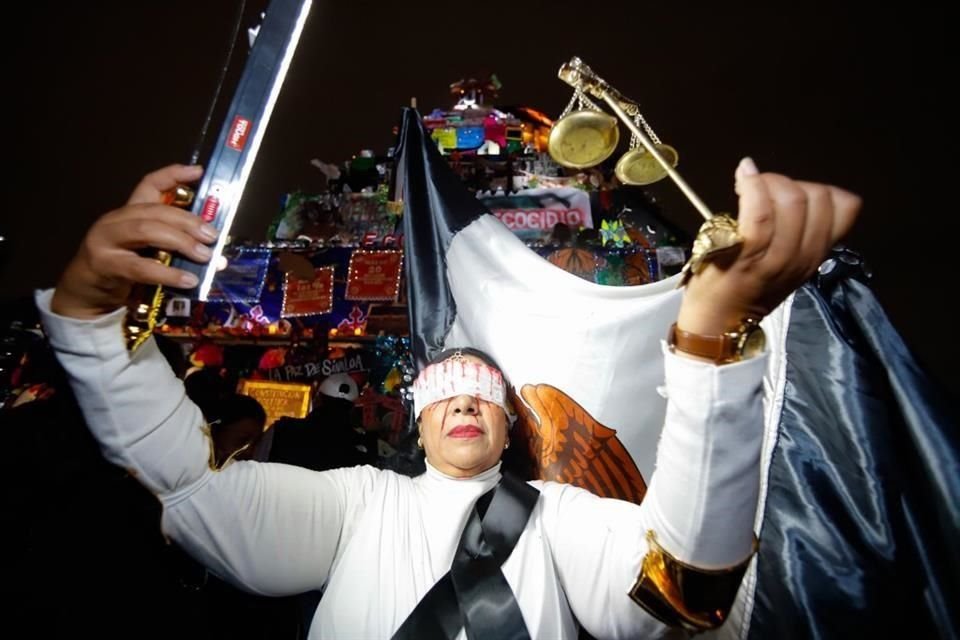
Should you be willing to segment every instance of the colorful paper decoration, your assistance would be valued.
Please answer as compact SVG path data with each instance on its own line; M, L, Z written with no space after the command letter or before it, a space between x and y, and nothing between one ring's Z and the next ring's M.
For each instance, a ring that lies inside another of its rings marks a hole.
M484 141L484 131L483 127L475 126L468 126L466 127L460 127L456 129L456 148L462 150L476 149L482 145Z
M602 245L606 246L609 243L621 248L626 244L631 243L631 240L621 220L608 221L603 219L600 231Z
M522 152L523 148L523 131L521 127L517 126L508 126L506 131L507 149L509 153L514 154Z
M506 146L506 124L494 115L490 114L484 119L484 135L486 139L492 141L501 147Z
M435 128L431 134L431 138L435 140L442 151L457 149L457 129L453 127Z

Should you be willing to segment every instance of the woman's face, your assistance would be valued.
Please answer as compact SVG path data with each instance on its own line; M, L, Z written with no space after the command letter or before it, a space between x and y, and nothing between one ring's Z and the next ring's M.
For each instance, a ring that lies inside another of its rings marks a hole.
M452 477L467 478L476 475L492 467L499 461L507 441L507 419L504 410L499 406L471 395L461 395L433 403L423 409L420 421L420 436L428 461L439 471ZM462 355L466 361L484 364L482 360L471 355Z

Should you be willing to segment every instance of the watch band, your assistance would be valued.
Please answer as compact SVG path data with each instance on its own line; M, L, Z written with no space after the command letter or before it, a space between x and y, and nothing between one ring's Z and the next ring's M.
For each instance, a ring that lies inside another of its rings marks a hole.
M703 335L685 331L678 328L676 323L672 323L668 333L668 343L670 347L688 354L721 363L728 362L736 358L736 343L729 334L713 335Z

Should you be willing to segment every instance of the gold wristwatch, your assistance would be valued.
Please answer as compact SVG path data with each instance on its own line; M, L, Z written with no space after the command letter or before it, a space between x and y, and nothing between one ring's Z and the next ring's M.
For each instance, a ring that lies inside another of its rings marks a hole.
M703 335L680 330L675 323L671 325L668 334L668 344L672 350L676 350L721 364L735 362L753 357L764 352L766 342L764 333L757 320L749 318L742 321L737 328L719 335Z

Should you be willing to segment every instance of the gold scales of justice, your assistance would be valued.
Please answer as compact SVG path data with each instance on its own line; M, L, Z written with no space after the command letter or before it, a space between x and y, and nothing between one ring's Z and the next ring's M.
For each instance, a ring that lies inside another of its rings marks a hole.
M645 120L637 104L627 99L598 75L577 56L563 64L558 72L559 78L574 88L574 96L561 116L554 124L548 139L548 152L557 163L570 168L580 169L598 165L613 154L619 142L618 120L602 110L588 98L586 93L605 102L631 132L630 150L617 161L615 172L621 182L632 185L648 185L669 176L705 220L694 241L690 259L683 267L680 287L701 270L708 260L718 257L721 253L735 250L743 243L736 220L727 214L714 214L676 171L678 155L674 148L662 143Z

